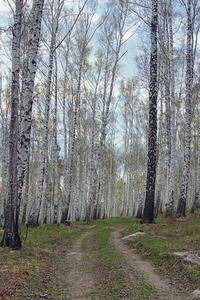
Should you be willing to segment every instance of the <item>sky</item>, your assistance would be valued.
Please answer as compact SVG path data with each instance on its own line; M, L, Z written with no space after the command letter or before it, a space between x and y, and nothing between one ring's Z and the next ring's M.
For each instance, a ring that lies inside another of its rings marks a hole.
M135 76L137 71L136 66L134 60L134 55L136 51L137 45L137 34L134 35L134 36L129 39L126 43L124 47L124 52L126 51L125 55L121 59L120 63L122 67L121 71L121 75L125 78L126 77L131 77ZM5 0L0 0L0 29L5 28L7 29L8 25L13 20L11 19L10 18L10 9L8 5ZM106 0L101 0L98 2L102 3L107 1ZM12 0L7 0L11 2L12 4ZM130 33L127 33L127 38L129 34Z
M125 54L120 61L121 68L120 71L120 77L124 79L127 77L132 77L136 76L137 72L137 69L134 60L134 55L136 51L137 45L137 35L136 35L132 37L125 43L121 53L126 52ZM12 21L12 18L10 18L10 9L8 5L5 0L0 0L0 28L8 29L7 28L9 23L10 25ZM126 39L129 39L128 38L131 33L127 33L126 35ZM118 93L118 89L115 89L115 95L119 94ZM2 75L5 79L7 78L6 74ZM2 60L7 60L7 58L2 57ZM105 2L104 0L100 0L100 2ZM12 3L13 0L8 0ZM2 44L0 44L1 48ZM10 60L9 63L10 65Z
M7 20L6 22L8 15L9 17L9 13L8 4L4 3L6 2L2 0L0 0L0 21L1 19L0 24L1 28L3 23L3 25L7 23Z

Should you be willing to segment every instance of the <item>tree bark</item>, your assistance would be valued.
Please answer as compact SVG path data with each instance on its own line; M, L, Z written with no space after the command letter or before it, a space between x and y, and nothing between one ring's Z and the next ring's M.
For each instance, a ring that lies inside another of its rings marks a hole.
M171 217L172 217L174 209L174 204L175 182L175 167L176 143L175 110L175 90L174 57L174 51L173 40L172 19L172 1L170 0L169 3L169 63L170 95L170 102L171 106L170 107L171 119L170 138L171 152L171 156L169 170L169 185L168 198L166 210L166 216Z
M186 205L188 189L189 179L190 166L191 138L191 105L192 95L193 69L193 65L192 34L191 11L191 0L187 0L187 54L186 59L187 63L186 70L186 88L185 111L185 141L184 162L184 166L182 178L181 183L181 188L180 193L177 210L176 214L178 217L185 216Z
M149 108L149 128L148 151L147 173L146 194L145 205L141 223L147 223L145 222L152 223L154 220L154 206L155 192L156 170L156 152L157 130L157 26L158 14L157 12L158 4L157 0L152 0L152 10L151 33L151 48L150 71L150 77Z
M37 226L39 225L39 218L43 192L43 188L45 176L47 173L45 169L48 169L48 165L47 167L48 161L47 157L48 155L48 143L49 127L48 129L49 123L50 106L51 98L51 86L52 82L53 66L54 54L56 43L56 39L58 28L59 17L59 13L55 15L55 20L52 15L52 25L51 40L49 56L48 70L48 74L46 88L45 102L44 123L44 129L42 146L41 155L41 162L39 170L38 182L37 197L36 209L32 217L32 225Z
M33 6L31 12L31 19L29 27L29 40L26 60L25 60L23 73L22 84L22 99L20 121L20 133L19 140L18 159L19 163L18 170L19 185L18 192L18 201L20 205L22 194L22 190L24 182L25 172L27 167L30 148L30 142L32 122L33 91L34 87L35 78L36 70L37 54L39 46L40 34L41 29L42 11L43 13L44 0L38 0L33 2Z
M9 246L12 250L21 248L21 242L20 237L18 231L19 209L18 200L18 174L17 169L18 157L17 153L18 145L18 137L19 133L18 118L19 96L19 91L20 87L19 83L20 61L20 45L21 39L23 2L20 0L16 0L15 5L15 10L13 31L12 48L12 75L11 98L11 118L10 122L9 157L9 185L8 198L6 210L5 221L5 229L2 241L1 240L0 246Z

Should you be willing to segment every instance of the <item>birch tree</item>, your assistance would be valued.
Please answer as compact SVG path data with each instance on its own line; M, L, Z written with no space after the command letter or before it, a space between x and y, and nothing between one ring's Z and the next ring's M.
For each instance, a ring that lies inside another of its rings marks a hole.
M49 122L50 105L51 97L51 87L52 83L53 65L54 55L56 44L57 39L56 38L59 24L59 20L63 5L64 1L59 1L54 6L54 2L50 3L51 9L51 38L49 50L49 54L48 73L46 86L45 101L44 124L44 130L43 143L41 151L41 162L38 177L38 189L37 196L36 209L33 213L32 218L32 224L36 226L39 225L39 215L42 202L43 190L44 179L46 173L46 185L48 186L48 136L49 128L48 130ZM46 194L46 202L50 201ZM48 187L47 188L47 194L48 192Z
M106 51L105 55L104 80L102 103L102 112L101 131L99 144L98 155L98 168L98 180L97 187L95 204L93 216L95 220L100 214L102 197L103 181L103 176L105 148L105 143L107 132L107 128L108 124L111 105L113 98L113 94L114 86L117 74L117 70L120 60L123 55L121 53L121 49L123 45L126 41L125 34L128 30L125 29L126 20L128 16L128 4L122 2L115 6L114 5L110 21L107 17L104 27L104 31L102 41L104 45ZM112 61L110 61L110 57L112 54Z
M3 91L2 80L2 73L0 76L0 106L1 128L1 171L2 181L1 185L0 202L0 227L3 227L5 222L5 211L6 203L8 188L8 176L9 144L9 132L8 115L8 111L10 111L10 100L9 102L10 95L4 95ZM8 91L6 87L5 92Z
M72 123L71 138L71 142L69 156L69 164L67 173L68 175L67 184L68 186L63 205L62 216L61 222L63 223L70 218L73 218L72 214L71 214L69 209L75 204L75 208L75 212L78 217L80 211L77 211L78 205L80 198L79 190L80 186L80 178L78 178L78 195L78 200L73 204L73 174L74 166L75 146L75 142L78 134L79 126L79 122L80 102L82 78L84 69L84 61L87 55L88 47L91 40L93 36L97 29L91 30L93 18L94 18L96 4L94 2L83 15L82 19L79 20L81 27L81 31L79 27L79 38L77 35L77 40L79 47L78 51L79 51L78 67L77 78L77 84L74 102ZM80 156L78 156L78 173L78 177L80 176Z
M21 246L21 240L18 231L19 212L18 197L18 182L17 165L18 157L17 153L19 129L18 124L18 117L19 97L20 87L19 83L20 61L20 46L22 26L23 2L20 0L16 0L15 5L14 23L12 31L13 36L12 39L12 76L11 99L11 117L10 124L9 163L9 185L8 198L5 217L5 229L2 241L1 240L0 246L8 246L12 249L19 249Z
M194 209L195 207L199 208L200 206L200 123L199 121L198 128L198 155L197 172L197 180L195 196L194 203Z
M157 34L158 8L158 4L157 0L152 0L152 8L151 31L151 48L150 69L150 73L149 96L149 127L148 150L148 156L147 171L146 194L145 205L143 214L141 222L143 223L145 222L152 223L154 220L154 204L155 192L156 170L156 150L157 144L156 146L157 134Z
M57 56L55 54L55 97L54 108L53 127L53 174L52 201L53 201L52 205L53 207L52 209L52 213L53 223L57 223L58 219L58 139L57 135L58 119L58 72L57 60Z
M18 149L18 177L19 183L18 196L18 200L20 204L22 194L22 189L23 187L26 168L28 169L29 160L30 144L32 121L33 94L35 79L37 63L37 55L39 46L41 26L42 15L44 3L44 0L34 0L32 8L30 15L30 19L28 25L28 32L27 51L25 59L23 68L22 89L22 97L20 119L20 131Z
M96 181L95 162L95 132L96 116L97 110L96 112L97 102L97 97L98 99L97 93L100 82L100 80L102 69L102 58L101 54L97 57L96 66L96 74L97 74L93 80L94 80L93 89L92 88L93 95L90 95L90 99L89 100L92 113L91 128L90 155L89 153L90 159L89 180L89 187L88 202L85 219L88 220L88 221L92 219L93 206L94 202L94 198Z
M169 69L170 91L170 112L171 116L170 125L170 139L171 153L169 171L169 187L166 211L166 215L171 217L173 213L174 209L174 203L175 183L175 166L176 160L175 162L176 148L176 135L175 102L175 80L174 59L174 44L173 40L172 13L172 2L173 1L169 0Z
M186 86L185 109L185 138L184 161L184 166L182 178L181 183L181 188L180 192L178 205L176 214L179 216L185 216L186 204L188 188L189 180L190 164L191 142L191 108L192 94L193 72L193 60L192 37L192 30L191 7L191 0L187 0L187 5L186 9L187 13L187 44L186 67Z

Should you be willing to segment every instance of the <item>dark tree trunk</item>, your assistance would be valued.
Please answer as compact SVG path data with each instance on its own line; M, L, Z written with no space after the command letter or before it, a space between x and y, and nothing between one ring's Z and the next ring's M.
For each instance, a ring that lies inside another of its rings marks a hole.
M154 206L155 192L156 170L156 151L157 129L157 23L158 17L157 10L158 4L157 0L152 0L152 10L151 33L151 47L150 70L150 84L149 89L150 87L149 98L149 128L148 151L147 175L146 190L146 194L145 205L141 223L152 223L154 220Z

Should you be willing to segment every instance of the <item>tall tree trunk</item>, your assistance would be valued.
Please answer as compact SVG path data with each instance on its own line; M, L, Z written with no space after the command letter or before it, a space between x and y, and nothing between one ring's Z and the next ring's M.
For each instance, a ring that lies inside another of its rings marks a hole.
M195 207L200 208L200 123L199 121L198 136L198 156L197 173L197 181L196 188L195 199L194 203Z
M164 168L165 168L163 163L164 161L164 147L163 131L163 93L161 90L161 110L160 119L159 134L158 138L159 148L159 152L158 171L158 182L157 199L155 208L155 212L154 214L156 218L159 212L159 209L162 204L163 198L163 194L164 176Z
M51 93L52 76L53 70L53 66L54 54L56 42L56 37L58 29L58 25L59 13L52 21L53 26L52 31L50 49L49 56L48 73L46 89L45 102L44 123L44 129L42 145L41 154L41 162L39 170L38 182L37 197L36 209L32 217L32 225L36 226L39 225L39 218L41 205L42 201L43 189L45 174L46 173L45 169L48 168L47 163L48 165L48 160L47 158L48 154L48 150L49 120L50 109Z
M27 210L29 198L29 184L30 168L30 148L29 150L29 155L28 153L27 163L25 184L25 188L23 200L22 217L22 223L25 223L27 214Z
M70 216L69 211L70 206L70 202L72 201L73 181L73 173L74 161L75 143L77 127L77 117L80 98L81 88L82 73L83 67L83 62L85 51L85 49L86 45L84 40L84 44L82 47L79 70L78 75L78 80L76 93L75 102L74 115L72 127L72 140L70 150L70 158L69 163L70 163L68 171L68 186L67 195L65 196L62 214L61 222L64 223Z
M86 209L87 190L88 184L87 185L88 172L87 164L88 162L88 153L85 154L83 158L83 168L81 184L81 194L80 211L80 220L84 220L85 219ZM84 142L84 150L86 147L86 139Z
M107 217L111 217L112 215L112 211L111 211L113 196L112 197L113 180L113 168L114 152L113 152L114 150L111 142L110 151L109 161L110 163L109 171L108 182L108 197L107 204L106 215ZM114 137L114 134L112 134L112 137Z
M189 179L190 168L191 136L191 102L192 98L193 68L193 60L192 39L192 35L191 12L191 0L187 0L187 54L186 59L187 63L186 70L186 88L185 111L185 141L184 162L184 166L182 178L181 183L181 187L178 204L176 215L180 217L181 216L185 216L186 205L188 189Z
M31 16L29 32L29 40L26 60L24 66L22 82L22 99L20 121L20 131L19 140L18 159L19 163L18 170L18 178L19 182L18 195L18 202L20 203L22 195L22 190L24 182L25 172L27 167L30 148L30 141L32 121L33 90L34 86L36 70L37 53L38 51L40 36L41 24L43 8L44 4L44 0L34 0L31 12Z
M170 100L171 107L170 105L171 121L170 134L171 156L170 162L169 177L169 185L168 198L166 210L166 216L172 217L171 216L173 215L174 205L175 180L175 165L176 143L176 135L175 114L175 89L174 58L174 51L173 40L172 19L172 2L173 1L169 0L169 63L170 85Z
M69 148L68 141L67 125L66 120L66 101L67 83L67 74L68 64L69 46L69 42L68 40L67 47L67 51L65 55L65 65L64 76L63 93L62 97L63 105L63 121L64 139L64 180L63 184L64 188L63 202L63 206L65 206L66 202L65 199L67 198L68 180L68 153L67 149ZM70 125L70 122L69 123Z
M197 166L196 183L196 189L194 194L192 206L191 211L191 213L195 213L194 212L196 208L200 208L200 122L198 118L198 137L197 160ZM198 110L198 114L199 116L199 112Z
M76 221L79 221L80 219L80 211L81 193L81 130L80 110L80 99L79 102L78 106L77 123L77 149L76 170L77 168L76 175L76 197L74 205L75 205L75 217Z
M52 199L53 203L52 202L53 209L53 213L52 217L53 219L53 223L57 223L58 217L58 148L57 133L58 119L57 121L58 102L58 77L57 62L57 58L55 53L55 96L54 113L54 117L53 121L54 125L54 133L53 140L54 138L53 147L53 195Z
M2 178L1 188L0 199L0 227L3 227L5 223L5 213L6 201L8 190L8 165L9 153L8 136L7 115L5 115L4 110L2 104L2 98L1 100L2 94L2 76L0 73L0 113L2 122L1 126L2 134L2 152L1 156L2 162L1 170Z
M9 185L8 198L6 210L5 221L5 229L2 241L1 240L0 246L8 246L12 249L19 249L21 246L21 242L20 237L18 231L19 209L18 200L18 174L17 170L18 158L17 152L18 148L18 137L19 133L18 118L19 96L19 91L20 87L19 83L20 61L20 46L22 25L23 3L21 0L15 0L15 10L13 31L12 48L12 75L11 98L11 110L10 133L10 140L9 165Z
M55 41L54 40L52 36L52 38L50 51L49 60L49 66L47 84L45 100L45 104L44 123L44 130L42 143L41 156L41 161L39 169L38 179L37 200L36 205L36 209L32 217L32 225L37 226L39 225L39 218L43 192L43 187L45 175L45 169L47 166L48 146L48 134L49 128L48 130L49 120L50 107L51 93L51 83L53 67L53 53L54 45Z
M157 11L158 7L158 3L157 0L152 0L152 10L151 33L151 48L150 71L150 84L149 89L150 87L149 100L149 129L148 152L147 173L146 194L145 205L143 214L141 222L143 223L145 222L152 223L154 220L154 206L155 192L156 170L156 151L157 129L157 25L158 15Z
M90 163L89 182L89 186L88 205L85 219L88 221L92 219L92 214L94 199L95 189L96 179L96 175L94 169L94 151L95 133L95 125L96 107L96 97L97 89L99 81L99 74L95 90L94 103L92 109L92 123L91 142L90 159Z

